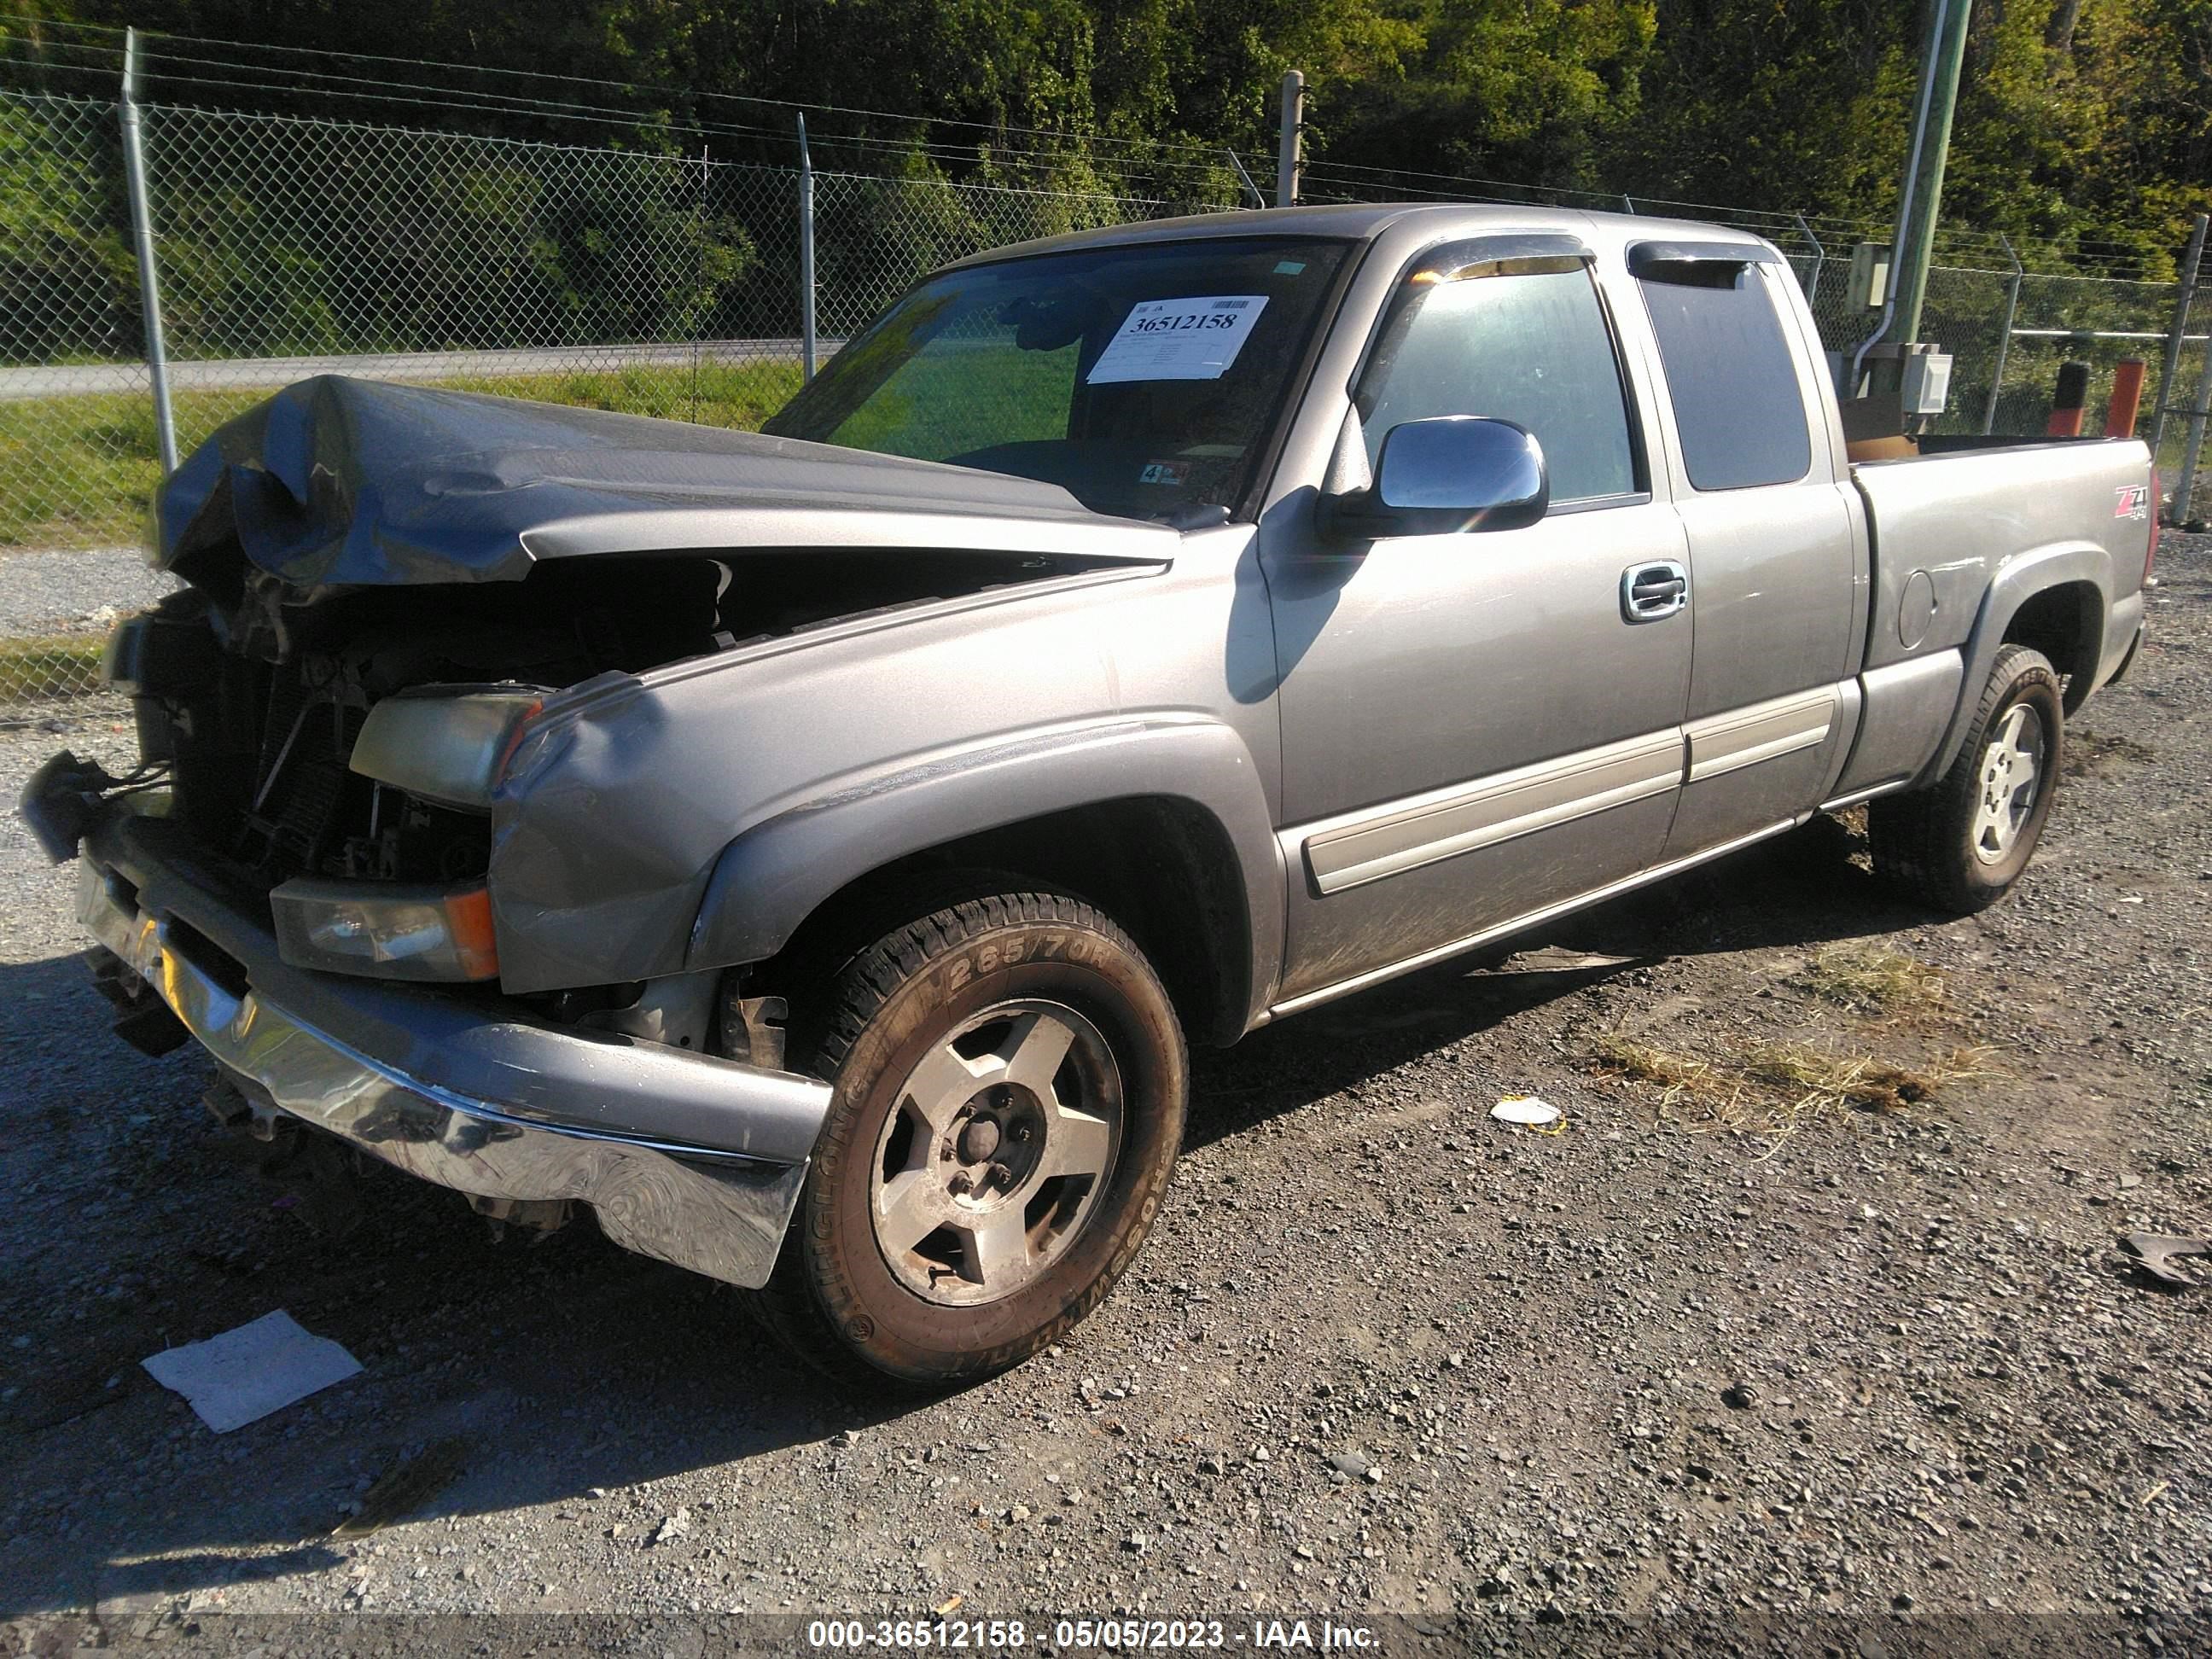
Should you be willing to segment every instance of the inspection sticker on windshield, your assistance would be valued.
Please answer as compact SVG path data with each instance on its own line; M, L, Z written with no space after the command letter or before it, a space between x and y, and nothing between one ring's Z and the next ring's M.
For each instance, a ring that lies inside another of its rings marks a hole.
M1268 300L1265 295L1200 296L1137 303L1090 371L1088 384L1154 380L1218 379L1231 368Z

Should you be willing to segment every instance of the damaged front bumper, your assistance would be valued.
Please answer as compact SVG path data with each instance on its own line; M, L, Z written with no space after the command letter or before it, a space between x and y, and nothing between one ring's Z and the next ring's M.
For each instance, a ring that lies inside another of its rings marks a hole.
M110 810L84 838L77 915L96 939L152 990L251 1100L318 1127L391 1165L483 1200L589 1204L606 1235L628 1249L742 1286L764 1285L783 1242L831 1096L830 1086L803 1076L748 1066L612 1033L582 1031L525 1020L445 994L292 969L249 896L228 891L163 821Z

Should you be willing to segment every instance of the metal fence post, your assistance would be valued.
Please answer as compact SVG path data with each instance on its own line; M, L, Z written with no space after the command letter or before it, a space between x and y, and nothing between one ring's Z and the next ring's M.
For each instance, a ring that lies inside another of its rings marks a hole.
M2189 418L2182 469L2174 495L2174 505L2168 522L2179 525L2189 522L2196 477L2202 454L2208 418L2212 418L2212 340L2208 338L2203 365L2198 379L2193 406L2187 410Z
M1814 259L1814 268L1806 292L1808 308L1812 309L1815 305L1826 258L1824 247L1814 235L1802 214L1793 214L1799 232L1813 250Z
M126 30L125 51L118 112L135 255L141 291L145 349L153 397L159 453L164 477L176 470L178 459L173 413L168 377L155 255L136 95L138 69L138 38L136 29Z
M1282 81L1276 205L1279 209L1297 204L1301 155L1304 81L1302 72L1294 70L1287 72Z
M816 373L817 333L814 225L814 183L803 111L798 113L799 272L801 319L801 362L803 380L811 381Z
M699 293L702 297L709 292L708 279L708 255L711 155L709 147L702 144L700 155L699 184L695 204L695 234L698 259ZM705 346L706 309L702 302L692 311L690 368L690 420L698 423L702 410L701 386L702 366Z
M2148 443L2154 461L2160 451L2169 409L2174 406L2174 382L2179 374L2184 339L2195 295L2209 220L2205 213L2197 214L2182 267L2173 319L2166 343ZM2212 340L2207 340L2208 355L2212 356Z
M1981 429L1984 436L1992 434L2024 273L2023 267L2006 234L1998 232L1998 239L2013 268L2008 281L2006 307L1997 342L1996 354Z

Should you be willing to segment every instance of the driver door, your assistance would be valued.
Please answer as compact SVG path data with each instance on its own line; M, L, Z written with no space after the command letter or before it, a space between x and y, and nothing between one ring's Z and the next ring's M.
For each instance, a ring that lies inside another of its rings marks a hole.
M1480 242L1430 255L1410 271L1353 396L1370 465L1395 423L1449 414L1498 416L1527 428L1544 447L1553 502L1544 519L1524 528L1397 537L1359 544L1274 546L1262 555L1275 627L1283 749L1284 852L1291 872L1288 951L1279 1007L1322 995L1635 873L1658 861L1680 794L1692 637L1685 537L1678 514L1652 499L1644 457L1650 437L1629 398L1612 328L1584 257L1482 260ZM1684 576L1682 592L1656 606L1630 593L1666 592L1673 574Z

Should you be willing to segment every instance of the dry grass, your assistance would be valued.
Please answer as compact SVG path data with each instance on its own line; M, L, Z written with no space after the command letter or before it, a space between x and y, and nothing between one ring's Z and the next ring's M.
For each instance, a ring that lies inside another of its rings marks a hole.
M1900 1111L1927 1104L1952 1085L1995 1074L1987 1048L1956 1048L1941 1060L1916 1070L1889 1064L1872 1054L1839 1053L1796 1044L1769 1044L1703 1059L1618 1037L1603 1040L1591 1058L1597 1073L1656 1089L1661 1119L1693 1133L1727 1131L1766 1136L1779 1143L1810 1123L1856 1111Z
M1942 1005L1945 984L1938 970L1910 957L1875 945L1851 943L1825 946L1792 981L1823 1000L1863 1013L1890 1013L1909 1009L1924 1009Z

